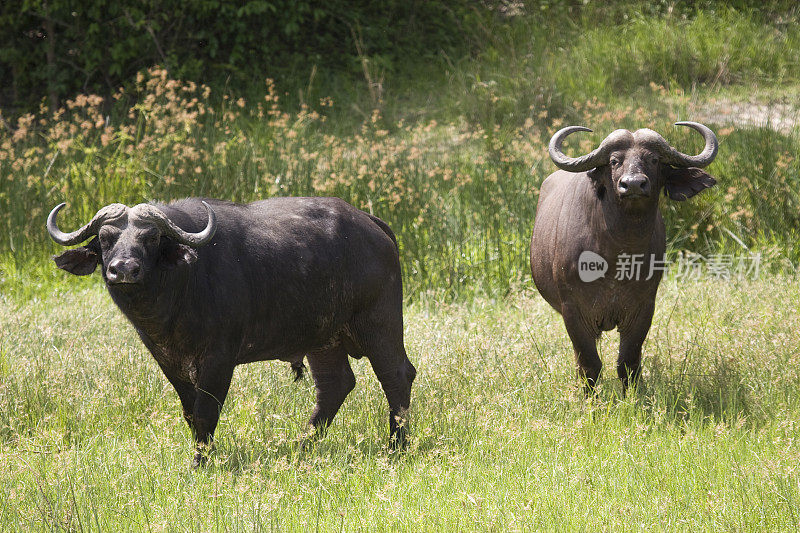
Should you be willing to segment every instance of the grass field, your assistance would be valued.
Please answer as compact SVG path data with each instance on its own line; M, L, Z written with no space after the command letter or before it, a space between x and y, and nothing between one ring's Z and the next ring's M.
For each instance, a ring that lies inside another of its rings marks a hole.
M318 442L305 440L306 422L314 400L310 378L295 385L284 363L258 363L238 368L218 432L217 448L207 469L188 471L192 439L179 413L178 397L98 283L23 304L3 300L0 317L0 530L15 530L345 530L349 531L568 530L605 531L664 530L794 531L800 526L800 369L798 358L800 290L795 279L767 278L760 281L667 281L661 288L655 321L645 348L644 385L626 399L618 399L619 383L612 378L617 334L604 335L602 354L608 370L597 400L585 401L574 380L570 345L560 318L530 289L500 301L477 299L467 306L418 301L406 310L406 348L420 372L413 391L411 449L400 455L387 451L386 402L366 362L354 363L358 383L326 436Z

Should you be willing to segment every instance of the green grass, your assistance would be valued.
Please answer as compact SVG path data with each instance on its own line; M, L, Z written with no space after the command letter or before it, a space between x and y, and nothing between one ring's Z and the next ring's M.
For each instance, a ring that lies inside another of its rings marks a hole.
M596 28L586 31L570 50L570 57L558 56L557 82L564 90L586 99L595 96L605 98L618 94L630 94L653 83L674 90L690 89L698 86L712 89L733 84L750 84L755 81L760 85L781 84L787 81L797 81L797 62L794 52L800 45L800 33L790 21L765 20L753 13L733 11L723 7L716 11L700 11L688 16L675 15L660 17L631 12L630 19L616 31L609 31L605 28Z
M239 366L218 430L217 446L207 469L188 471L192 445L173 390L97 281L89 289L63 290L25 304L3 301L0 316L0 529L10 530L398 530L402 531L467 530L796 530L800 523L800 427L800 376L797 358L800 294L795 280L768 278L761 281L683 283L671 278L662 286L653 327L645 347L644 385L626 400L618 399L619 383L612 378L617 334L604 335L601 354L608 368L597 400L585 401L575 382L570 345L559 316L530 290L499 300L477 299L469 305L415 304L406 310L406 345L420 372L413 391L411 449L400 455L387 450L386 402L366 361L353 361L358 383L326 436L317 443L303 439L314 395L309 378L295 385L285 364L273 362Z

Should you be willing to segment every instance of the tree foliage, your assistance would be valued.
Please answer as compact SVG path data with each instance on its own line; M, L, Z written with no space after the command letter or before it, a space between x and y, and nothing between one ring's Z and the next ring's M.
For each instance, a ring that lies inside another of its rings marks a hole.
M433 2L422 0L390 0L379 2L359 2L348 0L94 0L7 0L0 9L0 76L4 81L0 90L0 108L31 107L47 96L51 107L78 91L107 94L133 77L136 72L156 64L165 66L172 76L209 83L260 81L277 68L294 68L316 61L338 69L360 69L357 56L365 54L387 68L406 57L422 58L457 45L462 40L460 26L478 4L470 0L448 0Z
M506 28L497 27L520 15L530 18L530 23L554 26L566 34L582 26L568 22L581 17L600 27L614 24L634 12L647 16L677 12L685 14L725 6L767 18L778 24L794 21L798 9L796 0L682 0L388 0L363 2L349 0L7 0L0 4L0 107L8 116L34 108L43 100L53 109L78 92L108 95L131 81L136 73L156 65L164 66L172 77L219 86L224 84L242 90L262 83L267 76L298 80L307 79L313 67L360 76L366 74L365 59L375 71L402 76L443 53L456 60L479 52Z

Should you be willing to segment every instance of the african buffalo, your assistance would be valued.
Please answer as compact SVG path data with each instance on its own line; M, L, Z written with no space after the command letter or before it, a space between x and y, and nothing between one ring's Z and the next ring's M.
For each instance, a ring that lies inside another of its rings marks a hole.
M578 126L563 127L549 142L549 156L560 170L550 175L541 186L530 251L531 268L536 287L547 302L561 314L574 349L580 379L584 380L588 391L592 391L599 377L602 365L596 345L602 331L619 328L620 342L617 369L624 390L640 376L641 348L651 325L657 289L665 266L665 227L658 207L661 189L672 200L684 200L714 185L715 179L700 169L714 161L718 147L717 139L709 128L696 122L679 122L675 125L689 126L703 135L706 147L698 156L689 156L679 152L657 133L649 129L613 131L592 153L576 158L567 157L561 150L562 141L573 132L591 130Z
M73 233L61 233L55 220L64 203L52 209L46 227L54 241L67 247L93 238L86 246L68 250L53 259L58 267L76 275L90 275L99 264L111 298L130 321L180 397L184 417L193 431L197 446L193 464L204 462L203 449L211 443L236 365L274 358L290 362L298 373L306 355L316 387L316 404L309 424L320 430L331 422L356 381L347 356L366 356L383 388L390 407L390 436L392 444L405 444L405 418L416 370L404 352L401 271L396 238L386 223L336 198L276 198L244 205L218 200L190 198L169 204L109 205L100 209L90 222Z

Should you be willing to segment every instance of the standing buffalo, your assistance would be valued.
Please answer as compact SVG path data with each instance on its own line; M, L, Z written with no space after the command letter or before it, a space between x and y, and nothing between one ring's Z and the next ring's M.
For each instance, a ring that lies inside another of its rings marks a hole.
M75 275L89 275L99 266L111 297L131 323L179 395L185 416L197 443L194 466L203 462L202 449L211 443L236 365L263 360L279 359L290 362L297 371L306 355L316 387L316 404L309 423L318 430L329 425L356 381L347 357L367 357L385 393L390 406L390 438L401 446L405 441L405 418L416 370L406 355L403 341L402 280L396 239L386 223L336 198L276 198L244 205L222 201L191 198L169 204L109 205L101 209L90 222L73 233L63 233L56 225L56 216L65 203L54 208L47 219L47 230L54 241L67 247L93 238L86 246L71 249L54 258L57 266Z
M595 346L602 331L619 328L620 341L617 371L624 389L639 377L642 345L650 328L657 290L664 268L665 228L658 206L661 189L672 200L684 200L714 185L715 179L700 169L714 161L718 147L717 139L709 128L696 122L677 122L701 133L705 140L705 149L698 156L688 156L671 147L658 133L648 129L614 131L592 153L576 158L567 157L560 149L564 138L576 131L592 131L580 126L567 127L555 133L549 144L549 155L559 169L542 183L531 244L530 259L535 285L547 302L561 313L574 348L579 378L585 381L588 391L592 391L599 377L602 365Z

